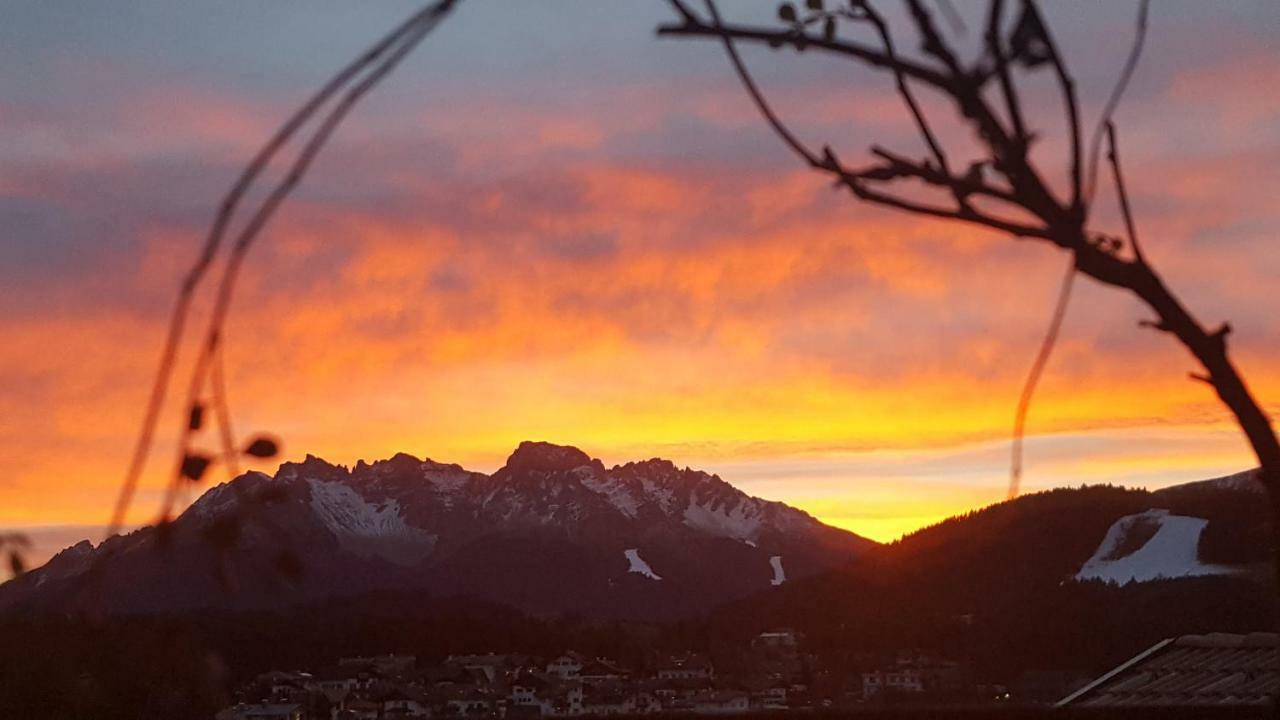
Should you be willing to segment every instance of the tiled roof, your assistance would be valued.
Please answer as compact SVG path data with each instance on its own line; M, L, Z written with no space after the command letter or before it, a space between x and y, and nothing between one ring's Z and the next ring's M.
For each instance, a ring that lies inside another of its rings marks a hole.
M1076 707L1107 706L1172 706L1263 705L1280 693L1280 635L1272 633L1253 633L1245 635L1215 633L1206 635L1189 635L1161 641L1059 703Z

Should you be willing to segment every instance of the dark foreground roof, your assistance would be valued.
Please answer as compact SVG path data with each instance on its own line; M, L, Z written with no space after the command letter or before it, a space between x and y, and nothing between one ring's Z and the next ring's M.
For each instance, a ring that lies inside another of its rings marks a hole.
M1230 706L1265 705L1280 692L1280 635L1272 633L1253 633L1245 635L1215 633L1206 635L1190 635L1163 640L1060 702L1059 706L1083 707Z

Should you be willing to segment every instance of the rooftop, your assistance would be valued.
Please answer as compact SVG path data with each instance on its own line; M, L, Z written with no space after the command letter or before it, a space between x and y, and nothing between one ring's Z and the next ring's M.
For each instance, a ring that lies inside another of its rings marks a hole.
M1205 635L1189 635L1163 640L1061 701L1058 706L1085 707L1128 706L1135 707L1173 706L1242 706L1267 704L1280 690L1280 635L1272 633L1229 634L1214 633Z

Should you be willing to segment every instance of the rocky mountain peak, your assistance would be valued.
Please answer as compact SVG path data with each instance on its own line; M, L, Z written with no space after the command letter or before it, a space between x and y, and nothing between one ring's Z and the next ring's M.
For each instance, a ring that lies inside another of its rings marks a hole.
M336 465L312 454L308 453L302 462L285 462L280 467L276 477L286 478L295 477L319 479L341 480L349 475L347 468L341 465Z
M530 471L554 472L559 471L568 471L584 466L594 466L603 473L603 466L598 460L594 460L578 448L539 441L522 441L509 457L503 469L499 473L507 472L513 474Z

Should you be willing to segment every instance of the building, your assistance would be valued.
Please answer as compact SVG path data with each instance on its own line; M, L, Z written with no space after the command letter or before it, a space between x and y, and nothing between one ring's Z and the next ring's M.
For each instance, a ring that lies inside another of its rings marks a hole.
M958 687L961 669L957 663L932 657L918 652L905 652L899 654L892 667L862 673L862 695L864 700L883 695L918 695L951 691Z
M584 666L584 658L575 652L570 652L556 658L547 664L546 669L547 674L566 680L578 678Z
M517 655L489 653L485 654L453 655L447 657L443 664L446 669L462 670L474 676L483 676L485 682L492 684L502 682L528 664L529 658ZM461 681L456 674L453 678L455 682Z
M1059 702L1058 707L1246 706L1267 705L1280 691L1280 635L1273 633L1228 634L1214 633L1205 635L1188 635L1162 640Z
M796 633L790 629L781 629L759 633L751 642L751 647L756 649L763 648L795 650L799 644L799 639Z
M714 715L741 714L747 712L750 708L750 701L749 694L741 691L721 690L701 694L694 699L692 710L695 714Z
M862 674L862 692L864 699L884 694L917 694L925 692L924 678L918 669L909 667L867 672Z
M578 672L578 676L585 684L611 684L625 681L630 678L630 671L605 658L599 658L583 663Z
M584 690L581 682L562 680L553 675L524 672L512 681L508 702L508 710L516 710L515 715L528 716L578 716L584 714Z

